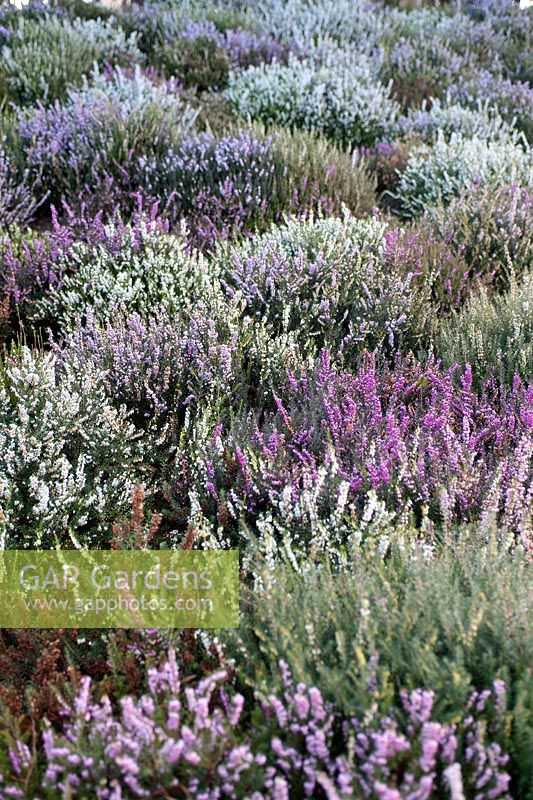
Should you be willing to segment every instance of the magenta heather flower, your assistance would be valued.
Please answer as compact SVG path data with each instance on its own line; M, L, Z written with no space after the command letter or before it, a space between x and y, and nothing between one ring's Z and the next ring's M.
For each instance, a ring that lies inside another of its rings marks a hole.
M379 366L375 358L368 355L354 374L335 370L326 351L313 369L287 375L287 386L273 396L274 412L264 416L251 435L248 421L242 428L246 439L239 435L239 425L234 421L231 432L221 437L222 445L209 452L211 493L204 485L199 487L207 509L223 484L237 516L253 515L270 504L285 503L288 496L295 510L326 468L317 511L327 517L339 503L341 486L353 514L361 513L370 490L400 512L410 508L444 526L482 518L489 508L500 517L502 524L528 537L531 483L533 388L525 385L517 376L509 389L490 378L479 393L473 390L470 367L444 369L436 362L418 363L411 359L397 360L395 368ZM229 485L225 465L230 454L236 461Z

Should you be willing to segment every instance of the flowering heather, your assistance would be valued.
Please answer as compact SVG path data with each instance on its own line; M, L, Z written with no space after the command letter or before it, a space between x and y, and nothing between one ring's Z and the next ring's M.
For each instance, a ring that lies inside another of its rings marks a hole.
M44 197L39 200L39 190L37 182L31 180L28 170L24 171L22 175L17 175L17 171L2 146L0 144L0 227L7 227L14 224L22 224L29 221L35 214Z
M125 223L119 214L115 214L113 220L103 220L102 214L77 214L66 205L61 220L52 208L52 229L43 235L33 235L27 238L7 237L2 241L2 265L0 291L18 311L23 319L39 320L42 325L51 321L45 317L50 306L57 312L65 301L72 310L72 315L82 311L87 302L88 276L82 279L75 269L76 264L83 270L90 270L93 276L90 280L94 283L97 267L92 261L99 255L108 269L120 271L120 259L142 255L147 258L149 251L153 253L152 258L159 258L177 269L179 261L189 262L184 253L184 245L180 238L168 235L168 223L158 218L157 205L150 207L143 206L142 199L137 195L137 209L130 223ZM71 294L63 298L63 282L72 287L77 286L81 278L80 295ZM136 294L142 293L142 285L136 284ZM171 252L175 253L175 259L168 258ZM126 299L116 296L117 303ZM152 277L156 282L159 278L155 273ZM122 279L128 281L126 273Z
M58 735L50 728L43 734L47 766L43 786L55 789L61 798L71 797L74 790L93 790L98 798L154 796L154 792L171 792L178 788L204 800L223 798L249 798L255 800L321 797L334 799L357 792L368 798L401 798L405 791L426 799L435 791L448 790L451 782L467 791L476 786L479 800L509 797L508 757L490 737L499 731L496 726L485 730L487 711L495 710L496 725L502 726L505 707L505 686L500 680L492 689L473 694L458 724L441 724L432 718L433 692L420 690L402 693L402 708L393 716L349 720L340 727L334 708L324 703L319 688L295 682L285 662L279 664L285 688L282 696L270 695L262 701L257 719L265 728L243 736L242 723L245 698L228 690L226 672L216 672L192 686L184 686L172 650L167 662L148 671L148 693L139 699L124 697L116 714L107 696L98 701L92 695L90 678L85 678L72 705L66 705L62 734ZM13 776L23 778L32 760L28 747L19 740L10 751ZM24 797L16 788L5 797Z
M43 177L54 202L62 196L79 205L96 194L96 204L116 204L122 196L137 190L136 169L137 160L148 152L163 154L193 127L196 114L182 102L171 84L155 85L138 70L130 78L118 69L109 75L95 72L91 85L86 81L80 90L68 90L66 99L47 108L38 105L32 112L20 112L17 129L26 163L30 171Z
M173 217L186 219L194 239L205 246L212 246L217 238L226 238L230 232L245 229L253 222L266 214L276 167L270 138L256 139L247 131L240 131L234 136L223 137L219 140L209 133L188 140L175 151L170 150L163 159L147 158L140 161L141 184L149 195L160 198L166 203L168 213Z
M297 508L319 487L318 514L327 514L336 509L338 516L362 513L368 491L372 490L398 513L413 511L419 519L428 518L446 528L458 520L497 520L527 538L530 534L532 478L532 390L516 376L508 388L489 379L479 394L473 390L471 367L443 369L437 363L419 364L400 360L393 369L379 367L369 355L354 373L336 371L327 352L323 353L314 371L288 375L285 388L276 387L272 399L275 410L259 422L251 418L234 420L227 433L218 427L206 447L202 481L194 487L207 512L221 517L222 507L233 509L233 516L248 518L270 507Z
M111 23L100 20L87 20L75 19L71 21L54 15L45 15L36 20L21 15L18 25L13 29L0 57L0 73L6 86L7 98L20 105L29 105L37 101L52 102L62 95L66 86L75 86L80 84L84 76L91 72L95 64L132 64L142 57L136 46L136 35L127 36L117 31Z
M56 541L68 547L83 540L86 546L101 544L110 538L110 522L121 508L127 508L135 477L142 474L142 445L123 408L115 410L104 395L101 373L87 371L81 378L67 370L60 378L56 369L56 359L49 354L42 356L24 347L19 355L12 354L3 365L0 380L0 443L3 455L0 467L0 542L3 548L51 548Z
M389 87L378 82L371 72L366 60L362 58L355 61L349 53L333 50L321 65L290 59L287 65L276 63L250 68L241 74L233 72L225 94L236 114L269 124L288 125L322 134L347 146L371 145L377 140L392 135L398 108L390 98Z
M513 141L491 142L477 136L469 138L452 132L448 142L440 132L434 147L423 147L412 152L405 168L400 177L395 195L401 206L401 213L408 218L418 216L428 207L441 204L446 205L463 192L480 184L499 186L513 184L521 185L530 190L533 184L532 153Z
M532 9L521 9L518 0L223 0L112 0L0 0L0 549L239 550L241 604L238 630L112 630L0 631L0 800L127 800L137 798L223 800L531 800L533 632L528 606L533 550L533 342L531 305L533 249Z
M533 112L533 89L529 83L518 81L513 81L507 78L495 76L488 70L482 69L470 79L460 76L449 85L448 89L450 96L454 101L466 106L475 106L481 99L497 109L501 116L510 121L514 119L518 129L524 132L529 141L531 141L533 130L532 120Z
M393 270L384 257L387 236L385 224L378 220L356 220L346 215L346 219L328 218L301 222L293 221L283 228L274 228L264 235L231 250L230 254L221 258L222 282L229 297L243 299L248 315L268 322L274 335L294 331L305 350L327 346L342 354L352 354L365 347L383 349L415 346L428 321L424 314L424 296L412 287L415 274L407 269Z
M191 312L186 321L162 308L156 316L145 320L137 313L115 318L102 327L89 312L86 326L73 330L60 352L61 360L80 371L95 369L102 372L107 392L116 403L125 403L141 421L161 414L166 418L180 407L192 405L224 391L235 370L234 362L238 340L238 315L219 297L212 297L210 302L206 295Z

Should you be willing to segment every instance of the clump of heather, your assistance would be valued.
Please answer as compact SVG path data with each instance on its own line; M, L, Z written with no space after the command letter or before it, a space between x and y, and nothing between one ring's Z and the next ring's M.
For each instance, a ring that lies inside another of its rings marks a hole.
M401 104L402 108L417 107L426 99L443 97L447 88L457 74L470 72L472 68L473 56L469 53L461 55L453 50L439 35L424 32L415 36L395 38L394 45L382 61L380 68L380 76L384 83L392 83L393 96Z
M101 373L94 370L76 375L69 369L59 372L56 359L50 354L43 355L24 347L5 358L0 377L0 444L3 455L0 471L0 541L3 549L20 548L51 548L57 546L104 546L109 540L113 520L122 508L127 510L133 486L143 475L141 442L123 407L116 409L106 397Z
M64 99L47 108L41 105L27 112L21 112L16 126L25 163L32 174L40 175L50 194L50 201L58 203L62 197L75 207L92 202L96 209L114 209L122 200L132 205L132 197L138 189L138 160L147 154L163 156L192 129L197 114L183 103L172 84L155 84L137 69L132 76L117 69L109 74L95 72L90 83L85 81L80 89L68 90Z
M532 484L532 391L516 375L509 388L492 379L485 382L480 392L474 391L471 367L442 369L438 363L419 364L410 359L397 362L394 368L380 367L376 359L368 355L353 373L337 371L325 351L313 370L303 369L299 375L288 373L286 386L277 386L271 395L275 411L256 418L251 414L235 418L227 430L218 425L211 434L204 432L204 444L194 450L185 446L176 463L189 463L187 474L197 476L187 488L178 474L175 480L176 503L184 502L186 489L195 491L196 505L209 520L225 521L230 532L238 519L252 520L267 510L282 520L302 518L299 509L312 499L317 517L333 515L340 519L363 513L368 492L373 490L388 508L400 514L412 514L422 529L429 522L447 531L453 524L470 520L498 521L526 540L530 534L530 508ZM343 538L342 525L331 533Z
M55 251L50 274L42 292L26 304L26 318L31 324L43 327L50 326L65 332L89 315L104 319L121 309L148 317L154 308L164 307L177 315L186 313L211 283L209 273L203 261L195 255L190 255L184 237L168 233L168 228L160 219L141 214L129 225L119 221L104 223L98 219L92 227L99 233L92 239L71 241L65 247L61 245Z
M26 223L32 219L45 198L45 193L40 192L38 180L31 178L28 170L24 170L21 174L12 161L0 143L0 227L4 228L14 225L20 225Z
M414 347L428 329L430 309L425 292L414 285L415 272L392 268L392 263L386 259L386 224L377 219L356 220L348 215L343 219L330 217L301 221L289 220L285 226L273 228L264 235L220 252L215 258L221 273L221 280L229 297L244 301L247 314L268 324L274 336L294 333L303 349L308 352L324 346L332 348L347 359L364 348L391 350Z
M533 125L531 121L533 116L533 89L529 82L515 81L500 75L496 75L491 71L482 68L471 77L459 74L456 78L448 87L449 96L455 101L465 106L475 107L480 101L485 102L497 109L500 115L509 122L513 121L517 128L525 134L529 142L533 136Z
M412 152L405 168L400 177L394 197L398 201L401 215L409 218L421 215L427 207L440 204L447 205L460 194L479 184L501 186L515 183L530 188L531 184L532 164L531 152L513 141L491 142L478 137L466 138L459 134L452 133L448 141L440 132L433 147L424 146Z
M445 312L460 307L486 277L476 263L475 269L465 260L464 245L455 240L453 229L437 229L423 221L397 227L392 227L385 231L383 260L388 269L414 276L413 287L422 286L431 303L431 310Z
M213 134L206 133L186 141L175 151L171 150L162 158L148 156L140 161L141 184L149 195L162 199L166 206L166 213L173 219L186 219L193 240L203 247L212 247L217 240L250 228L268 214L274 185L279 170L274 157L271 138L256 139L249 131L241 131L217 140Z
M157 205L146 207L137 195L137 210L130 222L124 222L119 213L109 220L101 214L77 214L67 207L61 221L53 212L51 232L32 237L28 241L7 240L1 250L5 266L1 292L26 323L44 328L51 326L57 331L59 323L66 329L92 310L102 319L112 308L149 315L153 308L163 306L184 312L195 303L194 285L200 294L209 284L208 267L201 267L196 256L189 255L187 243L183 236L170 234L168 223L158 216Z
M422 227L428 231L429 235L438 237L449 243L451 250L468 263L473 273L485 276L497 290L506 289L512 273L519 277L530 267L533 257L533 240L530 233L533 223L533 197L531 189L516 184L492 185L481 183L464 191L446 207L438 206L427 210L422 221Z
M240 310L231 306L215 293L210 297L206 294L185 317L163 308L153 310L154 315L144 318L137 313L114 315L109 321L98 322L90 311L85 325L73 329L62 347L57 347L61 361L82 373L96 369L104 375L103 382L110 401L117 405L125 404L132 412L138 425L147 424L156 417L160 425L172 414L174 419L180 410L211 401L224 394L235 376L238 355Z
M136 34L127 35L109 21L73 19L69 20L59 15L46 14L34 20L21 14L0 54L0 81L7 99L19 105L31 105L37 101L51 103L62 96L66 87L80 85L84 76L88 75L95 65L116 64L129 65L142 60L141 54L136 45Z
M327 52L322 63L316 64L312 59L304 62L291 57L287 65L276 63L252 67L241 73L231 73L228 88L224 94L238 115L269 124L284 125L307 130L324 135L346 146L370 146L377 140L390 136L394 131L398 107L390 98L389 87L380 83L372 72L368 61L361 57L356 59L348 53L334 49Z
M533 316L531 304L533 293L533 273L527 272L520 282L512 275L509 289L505 294L491 296L487 289L472 297L470 303L462 310L443 322L435 341L435 350L447 364L459 361L471 363L479 381L494 373L508 383L512 382L514 374L520 374L526 381L533 373Z
M60 735L49 729L44 735L46 766L44 785L66 799L75 791L93 789L98 797L149 797L155 792L171 792L179 787L199 798L249 798L255 800L314 797L335 798L355 791L369 798L397 797L401 791L417 791L421 797L429 797L432 791L448 790L451 782L468 790L479 782L479 800L508 797L509 774L505 771L508 757L492 737L497 736L505 708L505 686L501 681L490 690L472 694L465 713L456 724L442 724L432 719L433 692L420 690L402 693L402 707L387 717L352 718L341 724L334 708L325 703L318 688L295 682L285 662L279 663L284 685L282 696L270 695L257 707L256 720L263 727L243 736L242 721L245 698L228 688L226 672L216 672L194 685L183 686L172 650L166 662L148 672L149 693L138 699L124 697L115 713L107 696L98 701L92 695L90 678L85 678L74 702L65 707L65 721ZM30 766L31 752L20 740L11 747L12 773L22 778ZM485 725L493 706L496 724ZM107 763L102 761L101 753L107 753Z
M410 108L405 116L401 117L399 121L399 126L405 134L417 134L430 142L434 140L440 135L448 137L453 133L458 133L467 138L476 137L480 139L493 140L497 141L512 138L516 130L512 121L507 121L502 118L496 109L490 106L488 101L478 101L477 107L470 108L432 98L430 106L425 99L420 108Z

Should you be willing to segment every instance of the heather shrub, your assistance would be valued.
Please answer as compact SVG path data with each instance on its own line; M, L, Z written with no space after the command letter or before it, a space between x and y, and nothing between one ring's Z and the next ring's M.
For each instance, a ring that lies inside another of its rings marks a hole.
M393 271L383 257L385 246L385 224L378 220L357 220L347 215L343 218L311 218L305 221L289 220L285 226L272 229L265 234L231 249L221 250L218 259L222 283L229 297L244 300L247 315L267 322L274 336L294 332L302 348L310 352L323 346L330 347L348 359L364 348L384 351L414 347L427 330L431 311L422 287L417 290L413 285L413 275L399 270Z
M271 130L274 160L283 167L283 174L277 182L274 193L279 209L292 212L320 207L326 214L340 214L345 207L356 217L363 217L371 213L377 205L376 180L365 160L356 152L351 154L323 137L303 131L291 131L282 128Z
M291 52L299 53L302 51L294 44L285 44L281 42L274 36L263 33L258 33L248 30L238 29L226 30L222 41L223 47L230 62L236 69L259 65L263 63L270 63L274 62L287 63Z
M288 43L297 42L304 51L311 48L314 44L332 40L350 44L353 49L359 52L372 53L386 25L386 15L380 7L366 0L337 0L333 2L322 0L311 3L301 0L270 0L270 2L257 4L256 12L260 25L271 34Z
M0 143L0 228L16 225L24 224L33 218L37 210L44 199L44 194L39 189L39 184L37 180L30 177L28 169L20 172Z
M393 133L398 106L389 98L389 89L378 82L369 67L369 62L362 57L356 58L349 54L334 50L317 66L312 61L302 62L291 57L287 65L276 63L252 67L241 73L231 72L228 87L224 94L238 115L269 124L284 125L316 132L343 144L352 146L369 145Z
M319 688L295 682L285 661L279 664L284 686L278 695L272 693L257 704L252 731L243 735L245 697L227 687L227 672L219 671L190 686L184 685L172 650L166 662L148 671L149 692L138 699L125 696L116 712L107 696L98 701L92 690L90 678L83 678L76 698L65 703L65 723L59 733L49 728L44 734L46 769L43 785L65 799L81 786L108 798L119 789L122 797L148 796L148 792L169 793L178 787L201 798L246 798L264 800L340 797L339 792L379 798L397 791L417 787L424 797L434 787L438 792L456 784L468 788L482 781L479 799L506 798L510 777L505 768L509 758L498 741L505 736L506 686L499 680L488 691L471 693L465 710L452 725L439 723L433 719L433 692L419 690L401 693L401 705L387 717L374 713L364 719L352 718L343 722L334 707L325 703ZM19 785L31 782L31 751L22 739L14 739L10 748L11 772ZM107 768L100 755L113 752L113 762Z
M196 0L173 0L173 2L157 1L139 4L133 3L121 7L117 18L126 32L134 32L138 35L139 46L149 60L160 45L181 38L188 30L193 34L188 38L194 38L194 34L200 29L207 30L213 39L227 28L249 27L250 15L245 12L241 13L233 4L223 4L208 2L196 2Z
M109 75L96 72L90 85L86 80L80 90L68 90L66 99L48 108L39 107L20 116L18 132L26 163L31 172L41 175L50 193L51 202L58 202L63 195L76 207L92 200L98 211L103 207L114 208L117 202L138 189L138 160L147 154L161 157L193 128L196 114L182 102L171 84L155 85L137 69L131 77L117 69Z
M468 138L474 137L490 141L497 141L512 138L514 131L512 123L504 121L495 109L489 107L487 103L478 102L477 108L469 108L456 104L444 103L437 99L432 99L430 106L426 100L419 109L409 109L406 115L399 120L399 126L405 135L416 134L431 142L441 135L448 139L453 132Z
M411 153L405 169L401 174L394 197L398 201L401 214L406 217L420 216L427 207L441 203L447 205L456 197L474 184L501 185L516 183L528 186L531 182L531 171L532 163L531 152L510 141L487 141L476 137L468 138L452 133L448 141L440 133L433 147L423 147Z
M209 275L201 260L188 254L183 237L169 234L165 226L158 221L142 217L130 225L110 223L101 229L101 238L94 242L75 241L65 249L60 248L54 261L54 280L48 282L46 290L28 306L27 317L31 323L43 326L50 323L64 332L76 324L76 320L91 314L103 320L120 308L128 312L136 312L144 316L150 315L153 309L163 306L176 315L186 314L209 286Z
M69 364L76 372L95 371L103 373L103 384L110 401L119 406L123 404L130 410L137 426L147 425L155 418L160 427L171 416L175 423L178 412L227 396L227 386L234 383L239 363L239 346L244 334L239 309L230 305L216 292L206 293L187 315L154 308L153 315L145 319L137 313L115 315L108 322L100 323L90 314L85 325L73 329L62 346L56 348L61 362Z
M428 210L423 220L423 225L433 231L434 235L448 242L453 250L464 258L474 273L485 276L497 290L507 287L511 271L519 277L529 268L533 258L533 238L531 233L533 224L533 202L531 190L515 185L493 185L482 183L464 191L446 207L437 206Z
M208 35L199 35L193 38L180 38L165 42L158 47L153 56L154 63L169 77L176 77L185 88L195 87L200 91L211 89L222 89L227 85L230 63L223 49L216 40Z
M400 104L402 108L417 107L425 100L445 96L446 88L457 74L467 74L472 68L472 56L467 53L463 55L456 52L438 35L431 31L429 35L425 33L412 37L395 39L391 49L382 60L380 70L380 78L385 84L392 83L392 95Z
M397 227L390 227L385 234L385 245L384 260L390 269L413 274L415 287L421 286L428 295L434 313L446 313L461 306L473 291L477 290L483 279L482 274L472 269L466 261L461 246L454 243L452 234L448 232L444 235L427 224L424 219Z
M175 151L169 150L164 158L149 157L140 161L141 181L145 192L166 202L166 210L173 219L185 218L195 241L205 247L212 246L219 237L226 238L232 233L248 229L270 213L270 205L277 174L283 172L282 164L278 167L274 159L270 138L257 139L248 131L240 131L218 139L209 132L187 140Z
M123 408L115 409L106 397L101 374L91 371L76 375L67 369L58 374L56 359L50 355L41 355L24 347L18 353L14 351L5 359L0 379L0 444L3 455L0 471L0 527L2 548L52 548L56 546L104 546L109 540L113 518L129 505L132 489L142 474L142 450L138 437Z
M532 706L530 649L533 634L525 600L531 588L530 567L520 554L510 555L505 547L484 543L485 530L472 535L464 528L457 532L458 544L435 548L412 540L391 547L387 533L354 552L348 569L338 572L322 559L295 572L286 559L286 566L266 564L260 569L245 622L235 634L226 633L237 656L238 671L264 692L278 692L282 681L276 664L283 658L297 681L320 687L325 700L336 702L346 717L391 713L398 695L415 687L431 692L436 717L444 721L454 720L468 705L473 686L485 691L505 680L507 690L506 737L500 742L512 758L507 768L514 778L513 796L527 796L527 774L533 746L530 723Z
M515 374L521 375L527 381L533 373L533 275L529 271L519 283L513 277L507 294L492 296L485 288L478 296L473 298L467 307L443 323L436 338L435 349L447 365L458 361L471 363L478 380L494 372L509 384Z
M276 524L294 523L293 541L306 551L323 547L324 530L340 554L354 531L353 518L358 521L368 501L368 492L374 491L390 511L412 518L414 526L447 532L454 524L475 521L510 528L525 542L530 536L531 455L531 390L517 377L509 388L492 380L485 383L479 392L474 391L471 367L444 370L432 361L425 366L408 359L397 363L394 369L380 367L368 356L354 373L336 371L325 352L313 370L288 371L286 386L278 384L270 394L274 412L238 414L225 426L216 425L216 419L199 420L178 454L175 481L175 504L181 511L220 525L211 537L226 542L240 520L261 530L263 513ZM320 525L336 519L334 526Z
M81 84L84 76L90 73L95 64L118 64L127 65L141 60L141 55L136 45L136 38L134 34L127 36L110 22L101 20L66 19L51 15L47 15L35 20L22 17L0 54L0 82L4 87L7 99L21 105L29 105L40 99L46 103L51 103L62 96L66 86L76 86Z
M465 75L459 75L454 81L449 84L448 90L451 98L462 105L474 107L481 101L486 102L497 109L500 115L509 122L513 122L517 129L523 132L530 142L533 137L533 89L529 82L514 81L485 69L480 69L471 76Z

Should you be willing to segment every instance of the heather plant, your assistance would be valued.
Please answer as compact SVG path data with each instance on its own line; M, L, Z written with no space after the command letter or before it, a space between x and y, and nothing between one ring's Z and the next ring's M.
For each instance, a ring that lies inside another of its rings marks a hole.
M457 133L467 138L475 137L489 141L505 140L513 137L517 138L512 123L504 120L495 109L489 107L487 102L483 103L479 102L477 108L470 108L446 102L442 102L438 99L432 99L430 105L424 100L420 109L409 109L406 115L399 120L399 127L403 130L404 135L417 134L430 142L436 139L440 134L447 138L453 133Z
M405 168L400 177L394 197L398 201L401 215L409 218L419 216L425 211L426 207L439 204L448 205L454 198L474 185L481 184L501 186L517 183L529 188L531 183L532 165L531 151L525 150L518 144L511 141L487 141L478 137L466 138L459 134L452 133L448 141L440 132L433 148L423 146L412 152Z
M143 189L152 196L160 198L167 204L167 210L173 219L186 219L193 238L205 246L212 245L220 237L225 238L233 232L248 229L267 215L276 173L280 171L274 159L270 138L256 139L249 131L239 130L236 134L217 138L209 132L187 140L175 152L170 149L164 159L148 158L140 161Z
M389 88L378 81L371 71L368 60L333 49L318 66L311 60L303 62L291 57L287 65L276 63L252 67L241 73L231 72L228 87L224 94L238 115L265 123L300 128L322 134L344 145L354 146L369 145L392 134L398 110L397 105L390 99Z
M309 3L303 0L272 0L268 3L258 3L255 9L260 25L271 34L288 43L298 42L304 51L318 42L330 40L346 43L360 52L371 53L376 46L387 24L386 15L380 7L366 0L338 0L331 2L325 0Z
M259 570L245 622L236 634L225 633L237 655L238 672L265 693L279 691L282 681L276 665L283 658L298 681L320 687L326 702L336 702L345 717L372 718L375 713L390 715L398 701L398 692L412 692L414 687L430 692L436 718L450 723L467 707L474 686L485 692L506 682L508 707L505 717L505 738L499 741L512 758L507 770L514 776L513 796L528 796L527 776L533 743L529 729L532 699L530 689L532 632L526 598L531 588L531 570L520 554L510 555L506 548L486 539L487 529L470 532L463 527L457 534L457 543L434 547L409 537L391 547L387 534L354 551L349 567L339 572L318 556L318 564L303 563L299 571L293 570L287 555L284 565L254 561Z
M466 362L471 363L478 381L494 372L509 384L516 373L528 381L533 374L533 275L529 271L519 283L512 277L507 294L492 296L485 288L477 297L473 297L467 307L444 322L436 338L435 349L445 363Z
M123 6L118 15L118 19L126 32L135 32L138 36L139 46L149 59L162 43L182 38L187 29L192 33L201 30L210 34L213 39L228 29L244 29L261 33L252 16L246 8L239 8L239 4L207 2L197 2L193 0L176 0L169 2L153 2Z
M385 234L384 262L389 269L414 276L414 287L420 286L429 299L433 312L447 313L451 310L459 308L478 287L485 278L481 270L472 269L465 259L463 249L459 243L454 242L452 231L437 231L423 219L396 227L389 227Z
M98 210L103 207L114 208L124 195L132 195L138 188L138 160L147 154L161 157L193 128L196 113L181 101L172 84L156 85L137 69L131 77L118 68L110 74L94 72L90 85L86 80L80 90L68 90L65 99L48 108L40 106L29 112L21 113L17 129L28 170L41 176L50 192L51 202L57 202L63 196L76 207L92 199Z
M273 155L276 162L282 166L283 170L272 191L279 209L293 213L309 209L320 209L327 214L340 214L345 207L356 217L368 216L377 207L376 180L364 157L360 157L359 152L348 153L323 137L303 131L280 129L271 129ZM256 126L258 133L262 130L260 126Z
M482 183L464 191L446 207L438 206L428 209L421 223L436 236L448 242L451 249L463 258L468 263L473 274L482 275L498 290L505 289L508 285L510 274L514 273L518 277L528 270L533 258L533 239L531 234L533 222L533 203L531 190L515 184L498 186Z
M310 219L303 221L289 220L284 227L274 228L262 236L225 251L219 257L222 282L229 297L244 300L247 314L254 318L266 320L274 336L294 332L302 348L309 352L324 346L330 347L347 359L364 348L382 351L414 347L428 329L430 309L423 288L414 288L412 273L390 269L384 258L386 225L378 220L357 220L347 215L343 218Z
M56 546L103 546L109 539L112 521L121 510L128 507L133 485L142 475L142 448L137 435L123 408L115 409L106 397L101 375L93 370L80 375L66 369L58 374L56 359L50 355L42 355L23 347L18 354L15 350L5 359L0 380L0 443L3 455L0 471L0 527L2 548L52 548Z
M75 19L69 20L53 15L47 15L39 19L28 19L22 16L0 55L0 82L4 85L7 99L21 105L29 105L39 100L50 103L61 97L67 86L79 86L84 77L92 71L94 65L117 64L126 65L141 61L141 55L136 45L136 38L134 34L127 36L109 21Z
M397 792L396 785L429 796L429 791L448 788L452 781L468 789L482 780L480 799L506 798L510 777L505 768L509 758L498 742L504 727L506 704L505 685L500 680L488 691L471 693L465 713L455 725L434 722L432 691L403 692L402 705L387 717L374 713L363 720L354 717L342 723L334 707L325 703L319 688L295 682L285 661L279 664L284 686L279 695L269 694L258 707L255 721L263 726L244 738L241 731L245 697L225 687L227 672L220 671L184 688L172 650L166 662L148 672L149 692L140 698L124 697L116 713L107 697L95 699L89 678L83 678L77 698L65 705L66 722L60 735L51 729L44 732L46 764L44 787L67 799L75 791L96 789L100 797L112 797L119 789L121 797L147 797L152 792L167 793L178 787L198 797L273 800L282 797L334 798L356 791L364 797L379 798ZM21 785L31 764L31 750L20 738L10 748L13 775ZM113 753L112 767L105 768L100 754Z
M230 65L237 69L275 61L286 62L291 50L299 52L298 48L281 43L274 37L267 34L235 28L220 30L214 22L208 19L199 22L188 19L175 35L169 35L167 31L150 56L151 60L169 76L177 76L185 86L195 86L199 91L211 88L223 88L227 83Z
M30 178L29 171L25 170L21 173L13 163L1 143L0 145L0 228L23 224L32 219L45 198L39 190L38 180Z
M95 242L74 241L69 247L59 250L53 265L53 281L48 282L46 290L28 306L27 318L32 324L44 326L51 323L65 332L90 314L104 320L119 309L147 316L156 308L164 306L169 312L179 315L187 312L210 286L209 275L203 261L188 253L183 236L170 234L159 221L140 216L133 224L111 223L104 226L99 240Z
M422 102L430 98L441 97L445 94L446 88L457 74L468 74L472 67L472 58L470 54L461 55L453 50L440 36L434 34L430 36L424 33L415 37L395 39L393 47L382 61L380 71L380 77L385 84L392 83L393 97L401 104L402 108L419 107Z
M74 328L63 345L56 347L60 360L80 372L96 370L104 375L103 384L110 401L116 405L126 404L138 426L147 425L155 418L160 426L173 414L174 422L179 410L214 401L226 395L228 385L234 384L239 362L239 346L245 335L242 324L239 331L240 309L227 303L219 293L213 292L210 297L207 292L185 317L162 308L153 310L153 315L145 319L137 313L121 314L102 324L90 314L84 326Z
M487 102L498 110L499 114L509 122L513 122L517 129L523 132L530 142L533 137L533 125L531 121L533 116L533 89L529 82L513 81L501 75L495 75L490 70L480 69L471 76L459 75L454 81L450 83L448 89L450 96L454 101L466 106L475 107L481 101Z
M531 389L516 376L509 388L490 379L478 393L473 389L472 367L467 365L456 377L456 365L444 371L437 363L419 364L410 359L397 363L394 368L381 368L369 355L354 373L336 371L326 351L313 369L303 368L297 376L288 370L286 387L276 386L271 395L275 412L236 416L225 430L223 425L214 425L191 437L190 447L185 441L177 458L177 468L188 477L175 476L176 507L194 516L197 510L207 519L220 525L215 537L231 536L240 520L253 524L258 515L268 511L277 519L286 520L292 504L297 519L299 508L313 503L315 520L336 516L343 520L362 513L370 490L395 513L412 515L414 523L423 529L429 524L446 533L455 523L481 520L484 524L497 523L514 531L518 539L527 542L531 535ZM313 527L304 525L300 542L306 547L313 533ZM349 525L338 530L339 538L354 528Z

